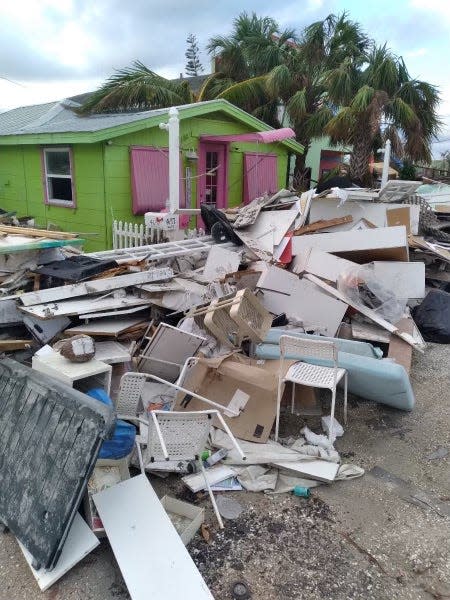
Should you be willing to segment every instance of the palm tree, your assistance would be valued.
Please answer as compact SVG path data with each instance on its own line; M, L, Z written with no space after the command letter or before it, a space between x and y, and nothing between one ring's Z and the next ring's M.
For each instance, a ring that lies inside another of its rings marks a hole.
M134 61L131 66L119 70L113 75L95 92L88 99L79 110L80 114L107 112L116 112L138 110L147 110L155 108L162 108L184 104L188 104L194 101L194 97L188 82L183 80L175 81L168 80L152 71L139 61Z
M266 86L266 75L276 66L282 64L291 46L295 44L295 34L293 30L280 30L278 23L270 17L258 17L254 12L250 15L243 11L233 22L233 32L228 36L218 36L210 39L206 49L215 57L216 71L206 81L199 93L198 101L219 98L224 98L274 126L279 126L277 99L271 96Z
M235 20L233 34L227 38L213 38L208 45L208 51L216 53L220 71L207 80L200 94L200 98L222 97L259 117L272 125L288 124L295 130L297 140L305 146L305 154L296 158L296 177L304 170L305 156L313 138L322 136L326 125L333 116L334 107L328 101L324 76L325 71L337 67L344 59L356 65L361 63L370 42L358 24L348 19L347 14L332 15L307 27L298 39L292 31L279 32L278 24L269 18L259 19L254 14L250 17L244 13ZM280 106L284 109L282 115L277 114Z
M431 143L440 129L440 121L437 114L439 95L437 88L429 83L411 78L402 58L395 56L385 45L372 48L364 64L356 64L344 58L341 63L326 72L324 78L327 91L328 102L339 108L324 128L334 143L351 144L353 148L350 165L350 176L367 182L370 156L375 146L382 144L383 140L390 138L395 155L404 156L414 161L423 160L428 162L431 158Z

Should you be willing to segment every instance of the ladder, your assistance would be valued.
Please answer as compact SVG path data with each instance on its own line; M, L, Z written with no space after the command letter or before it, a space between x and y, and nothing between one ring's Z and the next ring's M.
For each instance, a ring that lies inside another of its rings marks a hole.
M127 248L88 253L87 256L95 259L110 260L114 260L119 263L133 260L140 261L145 260L149 262L189 254L200 251L209 251L212 246L217 244L212 236L202 236L201 238L187 239L173 242L161 243L132 248ZM239 247L230 242L221 244L222 247L237 251Z

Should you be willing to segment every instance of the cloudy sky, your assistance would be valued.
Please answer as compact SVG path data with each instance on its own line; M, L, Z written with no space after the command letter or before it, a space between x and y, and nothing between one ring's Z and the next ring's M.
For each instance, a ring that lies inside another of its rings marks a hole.
M202 49L212 35L229 33L233 17L243 10L273 17L284 27L293 27L299 30L304 26L329 14L346 10L353 19L359 21L378 43L386 42L397 53L404 57L411 75L438 85L443 99L440 111L445 124L442 136L443 142L435 147L435 154L450 147L450 72L447 65L450 52L450 2L443 0L381 0L375 2L352 0L226 0L222 2L207 0L131 0L127 2L120 0L0 0L0 110L59 99L94 89L117 68L125 66L138 59L160 74L176 78L184 69L185 39L188 33L196 33ZM203 62L207 71L210 58L203 52Z

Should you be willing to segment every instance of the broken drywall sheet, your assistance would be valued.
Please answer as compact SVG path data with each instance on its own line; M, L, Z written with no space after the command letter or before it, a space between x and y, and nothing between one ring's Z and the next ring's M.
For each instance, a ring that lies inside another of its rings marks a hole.
M20 296L21 303L25 306L37 305L82 296L97 294L104 294L113 290L149 283L160 280L169 279L174 276L171 268L160 268L136 273L132 273L103 279L99 279L86 282L62 286L26 293Z
M293 255L304 252L309 248L313 248L339 255L344 258L360 263L366 263L376 260L409 261L409 257L406 230L404 226L371 229L306 235L293 237Z
M206 281L211 282L222 278L229 273L233 273L237 271L240 263L240 254L237 253L222 247L219 245L212 246L209 252L203 272L203 277Z
M316 248L309 248L294 257L291 267L292 272L299 274L307 272L330 281L336 282L340 273L352 267L356 267L357 264L348 260L340 258L334 255L320 250Z
M257 288L263 292L261 300L266 309L275 314L285 314L302 322L304 329L318 331L325 335L334 336L347 309L347 305L323 293L308 281L299 279L297 275L276 267L271 267L261 275Z

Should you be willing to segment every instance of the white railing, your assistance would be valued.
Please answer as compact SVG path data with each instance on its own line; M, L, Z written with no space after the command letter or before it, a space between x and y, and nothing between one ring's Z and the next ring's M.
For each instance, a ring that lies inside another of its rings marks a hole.
M166 241L166 235L164 231L147 227L143 224L138 224L127 222L113 220L113 249L132 248L138 247L150 244L160 243Z
M169 241L167 232L161 229L148 227L143 224L138 225L134 223L113 220L113 233L112 238L114 250L129 248L136 248L147 245L163 243ZM191 229L186 231L186 238L192 239L206 235L203 229Z

